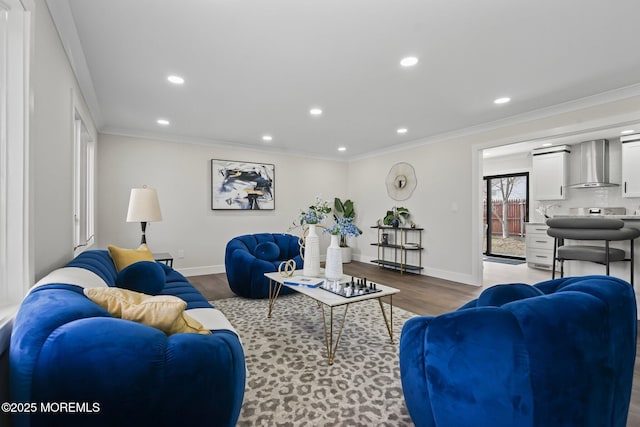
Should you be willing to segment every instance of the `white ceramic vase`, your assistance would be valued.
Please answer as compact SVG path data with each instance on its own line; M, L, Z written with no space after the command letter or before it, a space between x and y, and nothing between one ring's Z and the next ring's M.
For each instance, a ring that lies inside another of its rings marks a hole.
M352 248L347 246L345 247L341 247L342 259L343 264L346 263L350 263L352 260Z
M308 224L308 233L304 240L304 258L303 275L309 277L320 277L320 252L319 237L317 233L317 228L316 224Z
M339 244L339 235L331 235L331 242L327 249L327 252L325 264L325 277L329 280L338 280L342 277L343 273L342 256L342 251Z

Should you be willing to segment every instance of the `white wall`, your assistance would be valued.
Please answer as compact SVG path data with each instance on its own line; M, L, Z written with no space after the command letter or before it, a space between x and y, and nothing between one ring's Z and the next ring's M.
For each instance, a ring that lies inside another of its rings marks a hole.
M58 267L67 262L73 257L73 144L72 121L72 90L75 93L90 133L95 137L96 133L89 113L81 98L78 86L45 3L41 0L36 0L33 24L33 36L31 72L31 89L32 93L30 123L30 164L32 231L35 278L37 280L54 268Z
M260 232L286 232L301 209L308 207L318 194L332 202L334 197L345 197L347 190L347 163L217 146L170 142L113 135L100 135L98 142L98 246L103 248L110 244L125 247L137 247L140 237L140 224L125 222L130 189L146 185L157 189L164 221L149 224L147 228L147 241L152 250L158 252L169 251L174 257L174 266L182 272L191 275L223 271L225 246L230 239L238 235ZM210 159L235 160L275 164L275 210L253 211L229 211L211 210ZM184 258L177 258L180 249L184 251ZM328 245L329 237L323 236L323 244ZM300 228L291 232L300 235Z
M492 158L493 157L487 157L483 159L483 176L501 175L506 174L532 172L532 157L530 153L519 153L516 154Z
M448 143L431 144L351 162L349 166L349 196L354 201L358 215L358 224L365 233L355 241L354 256L363 261L368 261L377 257L377 249L369 244L376 241L376 230L370 228L393 206L402 206L408 208L416 225L425 229L423 233L423 263L425 274L470 283L471 279L471 269L468 238L471 232L471 213L472 191L470 176L472 158L469 146L452 142ZM403 161L408 162L416 170L417 186L411 197L404 201L395 201L387 195L385 181L388 172L394 164Z

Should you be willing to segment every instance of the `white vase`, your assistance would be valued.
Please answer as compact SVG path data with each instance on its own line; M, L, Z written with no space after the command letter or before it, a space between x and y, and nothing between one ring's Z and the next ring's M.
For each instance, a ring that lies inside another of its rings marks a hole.
M331 235L331 242L327 249L327 252L325 264L325 277L329 280L338 280L342 277L343 273L342 256L342 252L339 243L339 235Z
M347 246L343 247L341 247L342 259L343 264L346 263L350 263L352 260L352 248Z
M308 224L308 233L304 240L304 258L303 275L309 277L320 277L320 252L319 237L317 233L317 229L316 224Z

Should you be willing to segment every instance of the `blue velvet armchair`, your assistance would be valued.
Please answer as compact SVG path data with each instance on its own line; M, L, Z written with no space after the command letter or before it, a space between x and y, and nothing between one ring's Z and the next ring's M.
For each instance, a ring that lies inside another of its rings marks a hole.
M400 364L402 385L408 410L416 426L495 427L606 426L625 427L629 407L636 349L636 304L633 289L626 281L606 276L587 276L551 280L532 286L521 284L499 285L486 289L479 298L468 303L456 311L438 316L422 316L408 320L402 330L400 346Z
M291 259L295 261L297 269L303 269L303 261L300 255L300 248L297 236L280 233L261 233L238 236L228 242L225 252L225 267L229 286L234 293L240 296L250 298L268 298L269 281L263 274L277 271L280 263ZM293 292L290 288L283 287L279 294L287 294Z

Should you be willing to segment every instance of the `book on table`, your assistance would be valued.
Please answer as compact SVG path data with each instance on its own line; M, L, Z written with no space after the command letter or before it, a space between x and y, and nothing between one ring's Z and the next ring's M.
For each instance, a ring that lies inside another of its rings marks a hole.
M283 284L293 286L303 286L310 287L314 288L319 286L325 282L323 278L312 277L298 276L293 276L295 277L290 277L283 281Z

